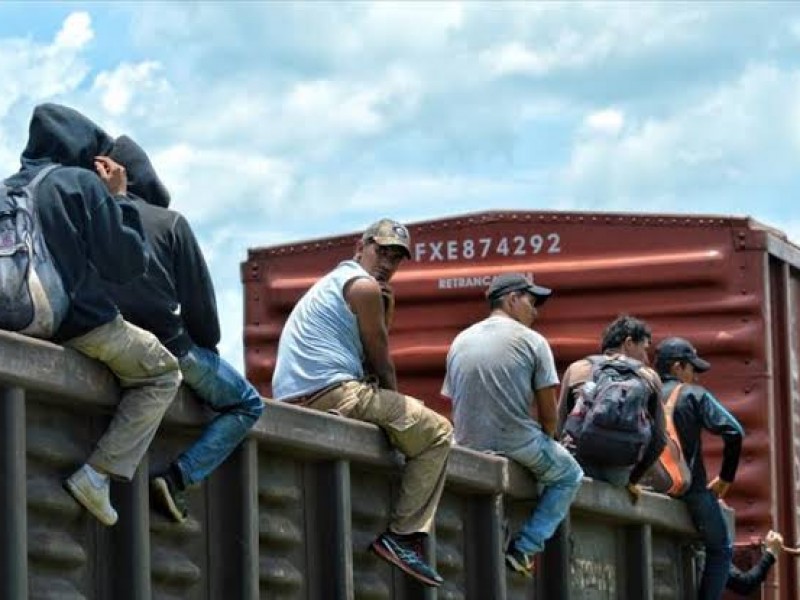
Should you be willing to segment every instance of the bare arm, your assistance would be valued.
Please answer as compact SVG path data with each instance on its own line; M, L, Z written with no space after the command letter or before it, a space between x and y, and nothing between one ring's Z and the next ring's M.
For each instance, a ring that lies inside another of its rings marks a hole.
M572 394L571 367L565 371L560 387L557 405L557 421L556 432L560 437L567 417L572 408L571 396Z
M345 298L356 317L358 323L360 336L365 355L365 361L367 369L378 378L380 387L386 389L397 390L395 369L389 354L388 339L381 288L376 280L365 278L360 278L349 283L344 292Z
M556 430L557 419L556 390L556 386L552 386L533 391L540 424L544 432L550 437L554 437Z

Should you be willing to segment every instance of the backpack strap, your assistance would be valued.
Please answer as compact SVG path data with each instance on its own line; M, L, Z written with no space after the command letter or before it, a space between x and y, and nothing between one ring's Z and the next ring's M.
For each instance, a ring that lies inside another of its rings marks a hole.
M4 192L4 188L21 189L27 191L31 196L36 188L46 176L56 169L63 165L58 164L51 164L40 169L36 174L32 180L22 187L15 186L13 187L7 184L8 179L0 180L0 192Z
M32 196L37 186L41 183L43 179L53 171L61 166L60 164L52 164L39 170L35 176L24 188Z
M678 383L673 389L667 399L664 406L665 417L671 420L675 407L680 396L681 391L683 387L683 383Z

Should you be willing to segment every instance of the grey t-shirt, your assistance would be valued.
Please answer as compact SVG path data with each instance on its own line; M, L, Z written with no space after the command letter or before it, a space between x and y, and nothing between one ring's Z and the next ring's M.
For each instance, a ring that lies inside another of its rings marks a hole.
M515 449L530 441L541 429L529 414L534 391L559 384L551 349L546 338L509 317L497 315L491 316L461 332L452 343L447 358L447 371L441 394L452 399L456 443L478 450L506 450Z

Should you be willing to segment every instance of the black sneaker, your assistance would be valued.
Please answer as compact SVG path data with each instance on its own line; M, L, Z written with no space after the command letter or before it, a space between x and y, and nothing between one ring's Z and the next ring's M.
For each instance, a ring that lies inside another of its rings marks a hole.
M154 505L160 512L169 518L179 523L183 523L188 518L188 506L185 490L180 489L173 477L169 472L165 472L156 476L151 479L151 494Z
M385 532L372 542L370 549L381 558L396 566L415 579L430 587L438 587L445 581L434 569L426 563L417 547L421 540L416 536L402 536L389 532Z
M513 540L508 544L505 556L505 561L508 567L527 578L532 578L535 570L534 555L526 553L518 549Z

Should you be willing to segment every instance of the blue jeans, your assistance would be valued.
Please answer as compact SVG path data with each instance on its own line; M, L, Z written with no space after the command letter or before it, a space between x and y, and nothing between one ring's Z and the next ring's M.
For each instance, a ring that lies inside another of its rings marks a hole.
M690 491L683 497L695 526L700 534L705 547L705 564L698 597L701 600L718 600L723 594L731 565L733 552L732 544L722 511L716 496L706 489Z
M532 472L538 481L544 488L535 508L516 536L515 545L517 549L527 554L537 553L542 551L546 542L553 534L558 526L568 513L570 506L580 486L583 472L578 463L563 446L542 432L538 432L531 441L521 447L512 450L504 449L504 454Z
M191 388L202 402L219 414L206 426L200 438L175 461L183 475L183 484L189 485L203 480L224 461L244 438L263 412L262 399L254 387L229 364L214 352L194 345L179 361L185 384Z

